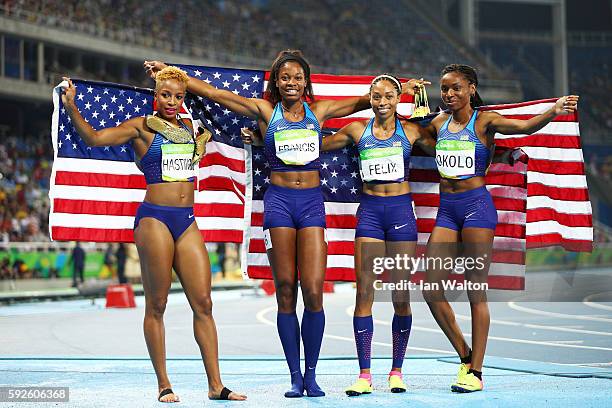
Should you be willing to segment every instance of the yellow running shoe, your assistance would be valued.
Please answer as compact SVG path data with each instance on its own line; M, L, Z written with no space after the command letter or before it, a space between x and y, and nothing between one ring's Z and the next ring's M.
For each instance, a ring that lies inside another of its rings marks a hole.
M456 379L454 384L458 382L460 378L467 374L470 368L470 365L468 364L461 363L459 369Z
M406 392L407 388L407 386L404 382L401 375L393 374L388 376L388 381L389 387L392 393L401 393Z
M372 393L373 389L371 383L367 379L363 378L359 378L356 382L345 390L345 393L349 396L358 396L362 394L368 394Z
M478 391L483 391L484 385L482 381L472 373L466 373L461 377L457 379L457 382L451 385L451 390L454 392L464 393L468 393Z

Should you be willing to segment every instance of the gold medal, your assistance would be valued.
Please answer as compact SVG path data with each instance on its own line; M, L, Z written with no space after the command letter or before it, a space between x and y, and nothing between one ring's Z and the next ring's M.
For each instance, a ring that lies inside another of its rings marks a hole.
M211 131L205 129L195 138L195 144L194 155L191 162L195 165L202 159L206 152L206 144L212 137Z
M426 90L424 84L417 84L417 89L414 96L414 108L413 112L411 116L413 118L418 118L423 117L429 114L430 112Z
M163 119L157 116L153 115L147 115L146 119L146 123L148 127L157 132L167 139L175 143L188 143L193 141L193 137L191 133L186 129L182 127L178 127Z

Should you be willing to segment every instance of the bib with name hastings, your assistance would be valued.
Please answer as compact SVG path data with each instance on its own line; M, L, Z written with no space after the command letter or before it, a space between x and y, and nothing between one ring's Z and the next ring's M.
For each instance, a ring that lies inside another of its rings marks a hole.
M192 144L163 144L161 147L162 154L161 163L162 179L165 181L186 181L195 176L195 172L194 165L192 161L194 145Z

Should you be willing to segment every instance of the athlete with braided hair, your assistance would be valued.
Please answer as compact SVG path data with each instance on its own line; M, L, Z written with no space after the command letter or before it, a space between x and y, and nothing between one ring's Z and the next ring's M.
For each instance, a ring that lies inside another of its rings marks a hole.
M579 97L574 95L560 97L549 110L527 120L511 119L491 111L479 111L478 107L484 104L477 91L478 81L476 70L468 65L452 64L443 69L440 81L441 98L450 110L435 117L425 131L436 137L436 160L440 177L440 203L435 226L429 238L427 253L427 258L444 258L448 256L459 255L451 248L460 242L465 246L462 256L476 259L484 256L483 268L466 268L465 277L466 281L481 283L487 282L488 272L497 220L497 214L492 198L485 185L485 175L491 162L495 134L531 134L541 129L559 115L570 114L576 110ZM450 271L441 267L441 263L432 262L426 273L426 285L423 294L435 319L459 355L461 360L458 377L451 387L453 392L470 392L483 390L482 371L490 320L486 291L468 289L472 320L472 348L468 345L456 321L453 310L445 297L442 281L448 278Z

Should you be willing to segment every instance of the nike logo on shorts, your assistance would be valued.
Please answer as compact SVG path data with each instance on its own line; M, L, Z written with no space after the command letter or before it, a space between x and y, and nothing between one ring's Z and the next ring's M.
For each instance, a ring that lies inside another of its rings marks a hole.
M403 329L405 330L400 330L400 333L403 333L409 331L409 329Z
M476 212L472 212L468 214L467 214L465 218L467 219L468 218L475 214L476 214Z
M362 333L366 331L368 329L364 329L362 330L358 330L357 333Z
M404 224L399 226L395 225L394 228L396 230L400 229L408 225L408 223Z
M192 214L187 217L190 218L190 219L194 217L194 214Z

